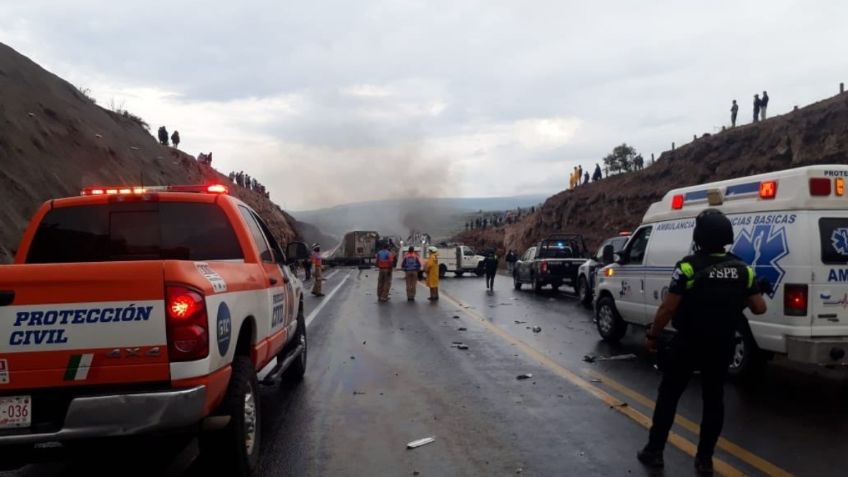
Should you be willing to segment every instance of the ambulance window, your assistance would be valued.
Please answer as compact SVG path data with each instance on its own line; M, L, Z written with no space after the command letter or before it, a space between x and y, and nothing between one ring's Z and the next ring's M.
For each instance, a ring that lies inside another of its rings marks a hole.
M39 224L27 257L27 263L66 263L170 259L183 260L218 260L241 259L243 255L232 227L221 209L214 204L188 203L125 202L105 205L91 205L57 208L50 211Z
M627 250L627 257L626 264L642 264L644 260L645 252L648 244L652 229L652 227L645 227L638 230L633 238L629 243L630 245Z
M844 264L848 263L848 218L821 218L819 221L821 248L821 259L823 264Z
M262 232L251 212L246 208L242 206L239 206L239 210L243 217L247 225L253 240L256 245L259 252L260 260L264 262L273 262L273 256Z

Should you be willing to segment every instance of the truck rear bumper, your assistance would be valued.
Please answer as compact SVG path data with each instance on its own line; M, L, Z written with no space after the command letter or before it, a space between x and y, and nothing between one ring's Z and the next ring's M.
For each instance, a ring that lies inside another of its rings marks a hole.
M54 432L34 432L29 429L5 430L0 432L0 445L31 444L89 438L106 437L129 436L189 427L198 423L203 417L203 410L206 394L205 385L191 388L159 392L78 397L71 400L61 429Z
M848 337L827 337L815 338L793 337L786 337L788 359L795 361L823 365L848 365Z

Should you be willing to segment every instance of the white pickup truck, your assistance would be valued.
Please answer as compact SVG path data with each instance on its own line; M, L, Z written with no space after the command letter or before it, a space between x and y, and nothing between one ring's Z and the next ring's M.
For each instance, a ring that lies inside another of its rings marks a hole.
M438 247L439 267L439 273L440 277L444 277L448 272L454 273L456 277L461 277L466 273L473 273L480 277L484 274L483 265L484 256L479 255L470 247L463 245L458 245L451 247Z

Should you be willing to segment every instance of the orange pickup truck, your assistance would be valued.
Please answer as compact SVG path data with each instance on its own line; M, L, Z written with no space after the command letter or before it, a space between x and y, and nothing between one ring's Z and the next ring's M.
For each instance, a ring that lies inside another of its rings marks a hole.
M156 433L200 433L201 453L215 460L224 475L252 475L257 462L260 438L257 372L276 359L277 363L267 380L298 381L306 371L307 346L301 284L287 264L308 257L306 245L292 242L284 252L260 217L244 203L228 195L225 185L199 186L86 188L81 196L48 201L38 210L25 232L13 265L0 266L0 450L5 468L24 464L34 444Z

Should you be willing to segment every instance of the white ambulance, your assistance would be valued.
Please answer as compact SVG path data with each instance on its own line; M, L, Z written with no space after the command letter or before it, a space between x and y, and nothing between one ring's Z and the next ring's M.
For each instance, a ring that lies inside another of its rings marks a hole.
M845 186L848 175L848 165L819 165L676 189L668 192L662 200L652 205L620 254L605 253L610 263L597 274L595 312L598 331L604 340L616 342L623 337L629 324L645 327L650 324L668 288L673 268L679 260L693 251L692 238L696 215L706 208L718 208L733 222L735 240L729 251L751 265L759 278L768 279L774 292L765 296L768 307L766 314L757 316L746 312L747 323L740 322L733 360L730 368L731 374L740 375L756 371L773 353L786 354L790 360L821 365L848 364L848 197Z

